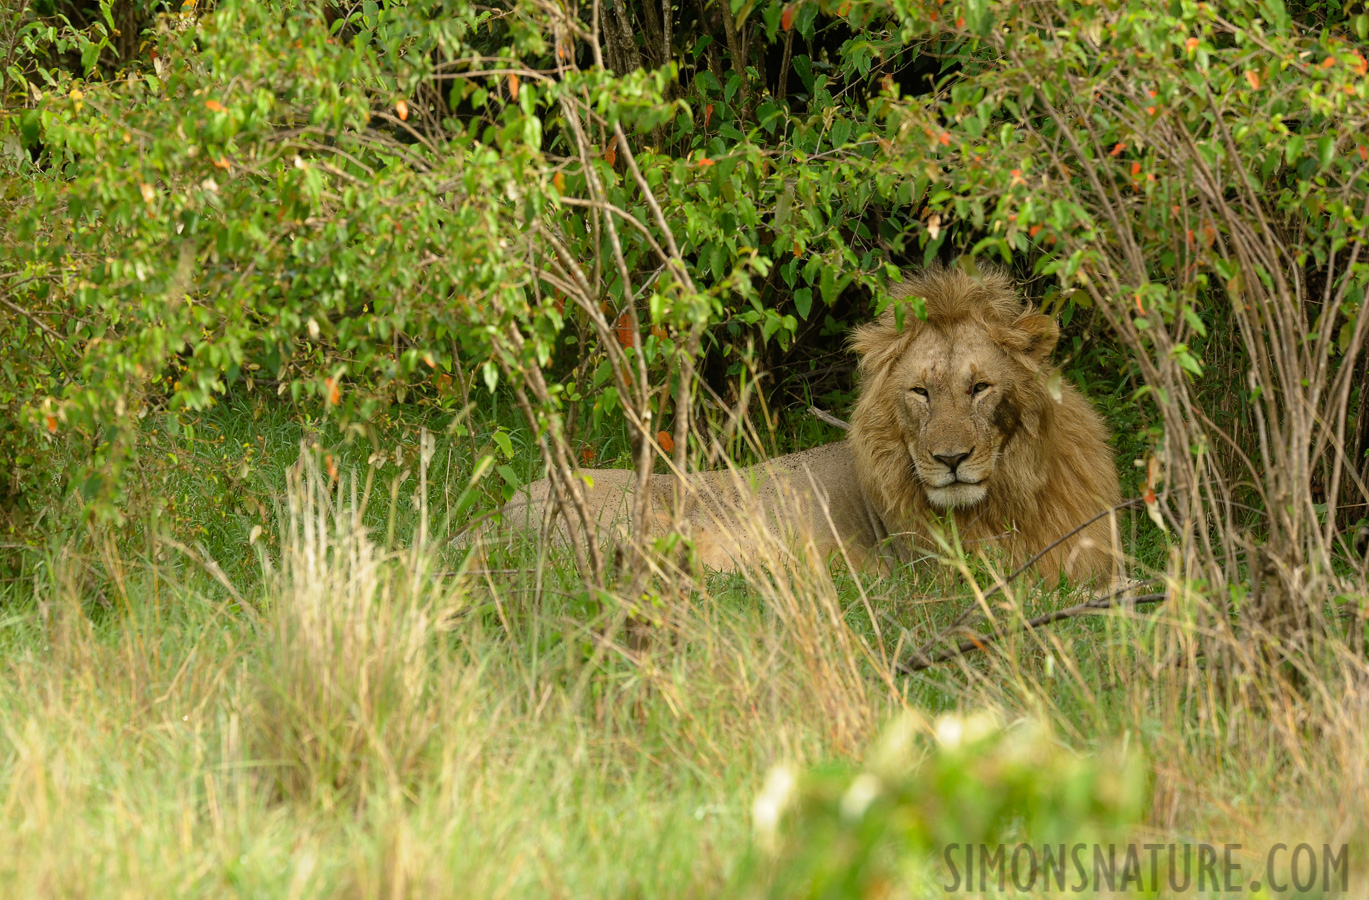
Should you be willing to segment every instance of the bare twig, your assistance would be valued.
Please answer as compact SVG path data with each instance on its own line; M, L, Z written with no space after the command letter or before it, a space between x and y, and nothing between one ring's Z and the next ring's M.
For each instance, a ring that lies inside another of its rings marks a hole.
M1010 636L1024 634L1058 621L1111 609L1161 603L1169 597L1167 593L1152 593L1129 597L1122 591L1036 617L1025 622L1019 628L980 635L967 639L954 647L929 656L920 651L897 665L897 671L906 674L912 674L926 669L938 663L957 658L974 651L986 649L988 645L998 642Z
M34 314L0 295L0 302L17 314L29 320L45 334L58 341L65 340L62 335L43 322Z
M911 655L910 659L924 658L936 646L942 643L948 635L961 629L972 614L980 608L980 604L1000 592L1009 584L1057 546L1104 517L1126 509L1134 508L1143 501L1139 498L1132 498L1102 511L1049 544L1007 577L1000 580L982 595L983 597L968 605L952 623Z
M850 427L849 423L829 413L814 406L810 406L808 412L821 421L840 429L844 431L849 431Z

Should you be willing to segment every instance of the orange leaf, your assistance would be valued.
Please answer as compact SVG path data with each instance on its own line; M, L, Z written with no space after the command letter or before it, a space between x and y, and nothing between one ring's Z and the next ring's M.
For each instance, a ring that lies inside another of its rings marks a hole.
M1199 44L1199 39L1195 37L1190 37L1185 43L1186 49L1190 52L1195 51Z
M705 109L705 127L707 127L714 109L714 104L708 104Z
M1362 145L1357 148L1357 151L1363 161L1369 161L1369 149Z
M57 430L57 420L55 416L49 414L45 418L46 427L50 433L55 433Z
M1155 499L1153 491L1154 486L1159 482L1161 473L1161 462L1158 456L1152 455L1147 459L1147 468L1146 484L1149 495L1147 499L1147 503L1153 503Z
M223 105L217 100L210 99L205 101L205 107L212 111L219 112L225 109Z
M402 121L406 121L408 117L409 112L407 104L405 100L401 99L396 102L395 107L398 118Z
M1358 74L1363 76L1369 73L1369 60L1366 60L1365 56L1358 51L1353 51L1356 62L1351 64L1353 70Z
M616 165L616 148L617 140L616 137L611 139L604 155L604 158L611 167Z
M793 254L796 258L802 256L802 248L797 238L793 241Z
M1035 238L1038 233L1042 230L1042 225L1038 224L1032 226L1029 230L1029 238Z
M663 430L656 434L656 440L664 452L673 452L674 444L672 436L667 432Z
M850 0L845 1L839 7L836 14L840 17L844 17L849 14L851 6Z
M1324 69L1332 67L1336 61L1334 57L1329 56L1319 65Z
M948 132L943 132L939 137L939 142L943 145L950 145L950 136Z
M331 480L336 481L338 476L338 468L335 459L330 453L325 456L325 463L327 471Z
M336 379L330 377L325 380L325 386L327 390L327 400L330 405L337 405L340 400L340 388Z
M706 167L714 165L714 161L709 158L705 157L698 160L698 165L702 167Z
M580 458L582 466L589 466L594 462L595 456L595 450L591 447L583 447L580 453Z
M1118 142L1111 151L1109 155L1115 157L1119 155L1123 150L1125 146L1123 142Z
M563 193L565 189L565 177L563 172L559 171L553 175L552 182L557 191Z
M1247 70L1244 74L1247 81L1253 90L1258 90L1260 86L1260 76L1253 70Z
M795 9L793 5L788 5L783 10L781 18L781 27L783 31L787 32L791 29L794 16Z
M663 340L668 336L663 326L659 324L654 324L651 329L651 335L655 337L659 340Z
M625 348L633 346L633 319L631 311L625 310L618 318L615 323L617 341Z
M963 28L965 23L964 16L958 17L955 24L957 28Z
M225 156L213 161L214 167L226 170L230 170L230 164Z
M510 73L508 77L508 88L511 99L516 101L519 97L520 85L520 80L517 74Z
M1144 314L1146 311L1142 304L1141 297L1139 293L1134 295L1134 301L1139 313Z
M1141 170L1141 166L1139 162L1133 162L1130 170L1132 175L1135 176L1139 174Z

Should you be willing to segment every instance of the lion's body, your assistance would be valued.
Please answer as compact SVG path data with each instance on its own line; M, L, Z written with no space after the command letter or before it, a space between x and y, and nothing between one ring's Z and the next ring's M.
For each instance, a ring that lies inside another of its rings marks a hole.
M925 298L926 322L907 312L901 331L892 310L857 331L852 343L861 355L861 389L848 440L778 458L746 470L690 473L683 520L705 566L735 570L750 558L757 526L788 540L803 539L824 556L841 549L853 565L884 568L938 547L953 531L966 551L994 548L1018 565L1119 501L1118 482L1103 423L1086 400L1045 365L1059 332L1053 322L1022 304L1006 277L992 270L977 281L957 270L935 269L909 276L900 295ZM1049 578L1063 573L1078 581L1106 579L1114 573L1116 554L1112 522L1105 516L1049 550L1036 567ZM586 502L600 531L625 527L630 517L633 474L625 470L587 470ZM549 511L550 485L544 478L505 508L505 519L524 517L524 526L540 524ZM652 476L648 535L666 528L677 484L672 476ZM562 521L555 532L562 542L569 535Z
M862 567L886 535L864 501L854 467L854 454L849 442L843 441L779 457L751 468L692 473L682 518L701 563L711 569L734 570L753 557L755 529L760 526L777 536L811 538L818 553L827 556L843 546L854 565ZM611 534L627 527L632 513L635 472L619 469L581 470L586 505L601 534ZM551 483L543 478L504 508L504 520L525 531L537 529L550 506ZM648 536L657 536L668 527L676 489L674 476L653 475L648 485L651 493ZM558 543L564 543L568 534L564 520L557 519L554 532Z

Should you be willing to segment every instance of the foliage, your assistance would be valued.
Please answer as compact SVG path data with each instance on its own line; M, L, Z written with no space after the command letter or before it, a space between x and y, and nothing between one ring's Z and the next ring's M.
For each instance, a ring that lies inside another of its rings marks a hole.
M1369 70L1363 39L1369 20L1357 15L1345 28L1304 30L1279 4L969 4L957 9L954 34L965 43L965 70L935 103L910 103L904 127L928 161L925 188L933 215L969 220L979 232L971 251L1031 260L1033 271L1056 282L1064 302L1094 306L1139 369L1165 435L1147 464L1146 501L1155 524L1175 529L1175 575L1234 586L1255 572L1258 600L1236 603L1249 630L1290 639L1273 652L1289 656L1325 624L1319 613L1345 586L1334 573L1338 530L1349 520L1337 507L1365 510L1366 445L1348 428L1369 320L1363 313L1369 264L1361 255L1369 232ZM1234 344L1241 378L1238 406L1204 404L1194 386L1208 378L1199 347L1226 354ZM942 28L927 5L900 6L907 37ZM1261 511L1256 539L1240 534L1250 503ZM1170 496L1155 497L1162 479Z
M331 22L310 4L224 3L203 18L163 17L148 38L155 64L85 77L38 65L42 50L89 38L82 32L25 25L28 71L11 70L6 91L26 108L8 121L12 194L5 246L12 348L31 364L10 377L9 408L26 427L13 487L31 486L41 443L71 433L97 450L82 492L114 515L130 423L149 408L201 410L231 386L287 392L355 420L417 392L449 405L471 388L476 364L491 389L499 377L491 347L509 375L550 359L561 340L581 354L575 382L550 388L577 403L595 387L595 420L632 401L645 413L663 386L662 362L691 328L718 323L785 340L798 325L763 279L775 268L793 286L799 315L809 317L815 294L831 305L848 282L880 271L868 233L859 254L844 233L849 218L895 188L888 177L876 186L846 164L870 156L875 113L857 130L843 120L829 136L814 117L771 142L785 111L773 102L760 105L749 137L741 131L752 111L739 103L737 74L725 89L698 61L708 41L695 40L694 86L684 98L673 66L614 79L593 64L584 25L527 5L506 16L460 4L423 3L364 9ZM630 385L621 375L637 352L637 308L653 325L639 352L653 373ZM821 78L807 77L818 114L835 108ZM828 158L805 164L825 139ZM628 131L638 148L617 152ZM540 74L560 60L558 78Z
M770 896L852 898L886 895L897 885L914 886L968 879L967 891L975 881L955 855L963 849L1029 840L1040 846L1103 843L1123 835L1140 815L1145 781L1137 756L1099 752L1083 758L1062 750L1041 721L1026 721L1007 729L982 712L970 715L947 714L930 723L913 713L891 725L857 774L833 771L811 773L798 783L791 770L774 769L753 807L765 861L756 871L768 874ZM1018 864L1016 860L987 876L989 883ZM1034 856L1030 868L1033 879L1039 874Z

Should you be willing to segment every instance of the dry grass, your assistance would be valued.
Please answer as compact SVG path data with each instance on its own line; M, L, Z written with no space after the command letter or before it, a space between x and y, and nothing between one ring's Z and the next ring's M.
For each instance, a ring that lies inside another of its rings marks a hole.
M13 897L232 896L272 897L613 896L692 897L738 893L739 866L751 847L751 803L772 765L856 764L884 721L902 708L990 707L1001 719L1042 718L1060 742L1087 753L1123 743L1143 753L1152 771L1149 814L1135 826L1139 837L1241 842L1250 847L1303 839L1366 846L1366 674L1363 660L1341 646L1294 688L1281 673L1252 673L1240 691L1220 681L1204 666L1202 625L1211 618L1195 599L1143 617L1102 617L1019 638L915 680L890 675L902 606L901 585L836 578L800 548L758 538L759 574L671 591L644 649L629 648L620 622L626 601L595 618L521 585L446 575L430 547L386 552L360 527L359 500L305 470L286 497L281 551L242 606L190 567L121 560L116 543L94 542L98 579L79 551L57 558L3 620L4 669L0 691L0 892ZM1044 599L1011 593L991 610L1008 625ZM928 620L949 621L958 608L923 604L910 619L923 639ZM905 896L938 894L936 885L906 885ZM1353 884L1364 884L1363 856L1356 855Z

